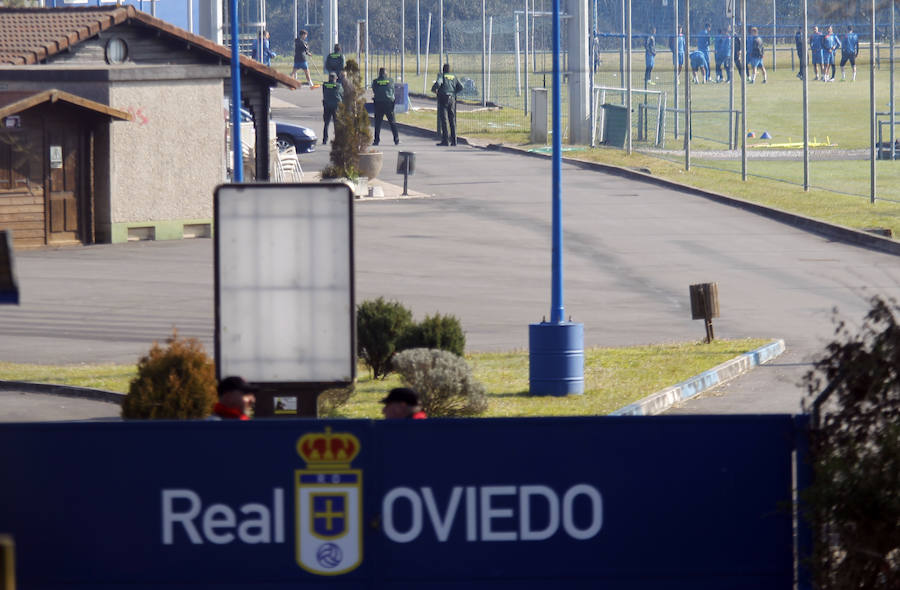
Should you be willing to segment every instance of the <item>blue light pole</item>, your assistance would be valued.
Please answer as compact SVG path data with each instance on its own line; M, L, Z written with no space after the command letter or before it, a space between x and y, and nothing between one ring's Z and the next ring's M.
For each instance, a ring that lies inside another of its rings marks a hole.
M231 112L231 118L233 129L232 139L233 155L233 182L239 183L243 181L241 130L241 118L240 114L241 102L240 59L238 28L238 0L230 0L231 22L231 83L232 89Z
M553 36L552 63L553 67L552 98L552 224L551 305L550 322L529 324L529 342L530 394L535 395L551 395L560 396L584 393L584 377L583 324L565 321L565 312L563 300L563 249L561 183L561 104L560 43L560 0L553 0L552 32Z

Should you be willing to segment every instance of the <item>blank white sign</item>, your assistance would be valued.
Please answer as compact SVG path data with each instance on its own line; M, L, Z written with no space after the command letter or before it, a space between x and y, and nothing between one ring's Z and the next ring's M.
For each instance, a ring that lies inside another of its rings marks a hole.
M253 383L280 382L350 382L355 374L352 216L353 194L345 184L320 184L298 185L270 184L266 185L228 185L217 188L215 199L217 318L217 360L219 376L238 375Z

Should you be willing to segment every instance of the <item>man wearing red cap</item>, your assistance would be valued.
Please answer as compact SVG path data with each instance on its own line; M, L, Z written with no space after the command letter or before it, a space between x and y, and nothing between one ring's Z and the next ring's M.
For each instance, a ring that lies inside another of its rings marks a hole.
M425 412L421 408L419 395L415 390L408 388L393 388L386 397L380 401L384 404L383 411L384 417L388 419L424 419L427 417Z

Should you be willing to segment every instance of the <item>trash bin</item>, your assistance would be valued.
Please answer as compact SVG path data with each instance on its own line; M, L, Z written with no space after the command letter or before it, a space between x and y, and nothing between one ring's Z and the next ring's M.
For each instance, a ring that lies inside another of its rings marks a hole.
M604 111L604 139L606 144L622 148L626 147L625 146L628 130L627 125L627 107L621 105L607 104L603 104L602 107Z
M409 98L408 83L394 83L395 97L395 107L394 109L395 113L403 113L408 112L410 107Z

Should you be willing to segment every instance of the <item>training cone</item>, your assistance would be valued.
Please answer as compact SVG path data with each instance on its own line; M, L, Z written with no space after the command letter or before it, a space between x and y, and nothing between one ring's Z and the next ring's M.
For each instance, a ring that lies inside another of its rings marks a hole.
M759 137L762 139L770 139L773 137L766 131L764 131L762 135Z
M755 138L756 136L756 135L753 131L749 131L747 134L747 137L750 138Z

